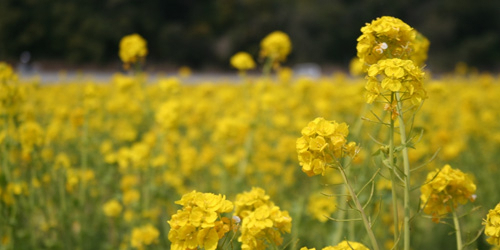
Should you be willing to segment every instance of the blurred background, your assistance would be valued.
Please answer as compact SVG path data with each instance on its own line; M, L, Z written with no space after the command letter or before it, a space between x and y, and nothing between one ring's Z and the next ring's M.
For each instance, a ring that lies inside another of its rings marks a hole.
M0 60L15 64L27 60L39 63L42 67L65 68L83 68L87 67L119 69L121 65L118 55L118 43L123 36L136 32L148 41L149 54L147 58L147 65L156 65L157 69L186 65L196 70L215 71L231 71L228 61L231 55L239 51L247 51L257 58L260 40L272 31L281 30L289 34L294 47L286 65L314 62L325 68L346 69L349 61L356 55L356 39L360 34L360 28L377 17L388 15L398 17L427 36L431 43L427 67L434 72L444 72L453 70L458 61L482 71L498 72L500 68L500 1L480 0L400 0L396 1L350 0L211 0L204 1L186 0L151 0L147 1L127 0L0 0Z

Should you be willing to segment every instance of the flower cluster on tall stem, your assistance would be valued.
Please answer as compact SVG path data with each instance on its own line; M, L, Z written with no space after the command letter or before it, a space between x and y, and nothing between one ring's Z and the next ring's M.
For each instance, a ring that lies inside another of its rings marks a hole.
M398 18L387 16L383 16L367 24L361 29L362 35L357 39L358 43L356 48L358 59L366 73L365 98L367 103L373 103L377 101L384 103L384 110L390 113L389 139L388 148L389 152L385 163L391 173L392 189L392 199L393 207L396 208L398 201L395 182L400 181L395 160L400 153L403 159L402 182L404 188L403 201L404 206L403 241L405 250L410 250L410 189L411 171L408 154L408 146L409 142L406 137L406 129L404 115L404 104L407 103L411 106L419 105L428 96L423 86L424 73L421 68L426 60L429 44L428 40L416 30ZM394 222L396 226L394 234L395 249L398 249L399 234L397 209L394 210ZM394 139L396 119L399 123L399 131L402 149L396 150Z

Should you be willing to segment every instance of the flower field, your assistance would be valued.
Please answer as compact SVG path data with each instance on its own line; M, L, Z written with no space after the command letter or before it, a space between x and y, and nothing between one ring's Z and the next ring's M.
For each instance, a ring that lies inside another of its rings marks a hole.
M70 81L42 85L35 80L20 81L9 65L0 63L0 249L313 249L413 249L487 249L500 244L500 181L500 75L463 71L434 77L422 67L426 57L425 38L398 19L380 18L363 28L358 44L358 77L339 72L318 79L295 76L292 70L281 66L291 49L290 41L282 31L263 40L260 56L265 59L262 76L254 77L243 72L256 67L249 54L230 60L240 72L240 80L185 84L186 77L167 76L148 83L148 75L138 70L147 52L145 42L124 41L120 56L129 72L115 74L109 82ZM390 27L391 32L384 33L384 27Z

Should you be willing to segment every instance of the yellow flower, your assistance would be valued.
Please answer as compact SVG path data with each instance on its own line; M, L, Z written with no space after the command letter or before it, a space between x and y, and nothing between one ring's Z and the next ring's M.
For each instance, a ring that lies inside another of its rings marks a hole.
M357 242L347 241L344 240L335 246L331 246L323 248L322 250L369 250L369 248L368 248L362 244Z
M133 229L131 239L131 246L135 248L142 249L146 246L158 243L159 231L153 225L149 224L141 227L137 227Z
M180 102L176 100L171 100L164 102L158 109L155 115L156 122L163 128L166 129L170 129L174 127L177 123L179 119L180 113Z
M423 82L424 72L410 60L403 60L395 58L397 59L387 59L378 61L377 63L370 66L367 73L367 82L364 88L367 90L366 99L367 103L371 103L380 96L389 97L395 92L401 93L401 100L409 99L413 104L417 104L427 97L427 93L423 87Z
M131 189L131 188L135 186L139 183L139 179L137 175L129 174L130 175L125 175L121 178L120 183L120 188L122 191L126 191Z
M61 168L61 167L65 169L69 169L71 166L71 162L69 156L65 153L58 153L58 154L56 157L54 164L54 168L57 169Z
M41 146L43 142L43 130L40 125L36 122L32 121L29 121L22 124L19 130L20 137L20 141L23 149L26 153L30 153L34 148L36 146Z
M181 200L175 202L177 204L182 205L183 209L177 211L168 222L171 228L169 232L168 237L172 244L171 248L180 250L197 248L199 246L209 250L213 250L217 248L218 240L223 237L230 227L226 224L231 221L223 218L219 220L222 213L226 213L233 210L233 203L225 199L225 196L208 193L202 193L194 191L182 196Z
M353 76L361 76L364 72L364 67L363 62L357 57L355 57L350 61L349 66L349 73Z
M357 40L357 56L363 64L371 65L376 63L380 60L390 58L403 58L408 59L408 55L415 49L413 44L416 36L416 31L398 18L388 16L384 16L373 21L361 29L362 35Z
M340 158L346 156L354 157L357 152L357 146L355 142L347 142L348 129L348 125L344 123L338 123L334 121L328 121L321 117L320 117L308 123L308 125L301 130L302 136L296 140L296 148L299 162L302 167L302 171L306 173L308 176L319 175L319 174L324 175L327 165L335 162L335 158Z
M132 204L133 203L139 201L140 197L140 195L139 191L132 189L124 191L123 196L123 203L126 205Z
M269 58L272 60L273 64L285 61L287 56L291 51L291 43L290 39L287 34L281 31L275 31L267 35L261 42L260 58Z
M419 66L423 66L424 65L427 58L428 51L430 44L429 40L424 36L421 33L417 32L416 36L413 43L413 51L410 56L410 60L412 60L415 64Z
M14 71L12 67L8 64L4 62L0 62L0 82L4 83L3 82L17 79L17 76Z
M289 233L291 230L291 223L292 219L289 215L287 211L281 211L279 207L269 200L269 196L265 194L264 190L260 188L252 188L251 192L245 192L241 194L238 194L235 203L236 207L235 216L241 220L241 235L237 240L242 243L242 249L254 249L258 250L262 249L266 249L269 244L277 246L281 245L283 241L281 234L285 232Z
M498 246L500 246L500 204L499 202L494 209L490 209L487 215L487 216L486 220L482 224L486 226L484 231L485 235L489 237L487 240L490 244Z
M119 45L120 48L119 53L120 58L124 64L124 68L128 69L131 63L135 63L144 58L148 53L147 47L147 43L140 35L136 34L132 34L122 38Z
M117 200L113 199L104 204L103 206L103 210L106 216L111 217L118 217L120 214L122 210L122 206L121 205Z
M318 220L321 222L326 222L331 215L336 209L336 202L334 197L329 197L323 194L318 193L314 195L312 195L309 199L308 205L307 207L307 211L313 218Z
M450 165L446 165L440 170L431 171L427 176L426 184L421 187L421 204L424 212L433 216L433 221L437 223L441 217L449 213L460 204L465 204L469 201L474 201L475 197L476 185L472 182L472 178L461 171L457 169L452 169Z
M181 82L180 81L177 77L169 77L167 78L163 78L159 80L157 84L158 84L159 88L165 93L169 95L178 93L180 89Z
M235 68L241 71L244 71L252 69L256 66L254 61L250 54L246 52L238 52L230 58L230 64Z

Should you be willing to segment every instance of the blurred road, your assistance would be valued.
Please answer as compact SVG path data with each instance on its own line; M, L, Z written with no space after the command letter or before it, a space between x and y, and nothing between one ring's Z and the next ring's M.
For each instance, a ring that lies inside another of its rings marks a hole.
M25 81L36 79L39 79L41 84L66 83L83 83L91 81L97 83L109 83L113 75L120 72L69 72L63 71L59 72L47 71L32 73L19 73L20 80ZM224 73L194 73L187 77L183 77L175 74L148 73L147 82L152 84L160 78L169 77L178 77L183 83L194 84L192 83L215 82L230 82L232 83L241 81L241 78L236 73L232 74Z
M52 70L42 70L38 67L27 67L24 65L18 65L17 70L21 80L31 80L36 78L38 80L43 84L60 83L84 83L89 81L99 83L109 83L113 75L121 72L88 70L89 71L79 70L62 70L58 71ZM227 72L223 73L217 72L213 72L209 73L205 72L193 72L189 77L181 76L176 72L168 73L159 73L155 72L149 73L146 71L148 77L147 80L148 83L153 83L160 78L167 77L178 77L182 82L187 84L208 82L217 83L230 83L241 82L242 79L235 70L234 72ZM316 79L325 75L320 66L312 63L304 63L302 64L298 64L293 67L294 77L305 76ZM248 77L256 77L260 76L259 72L248 73Z

